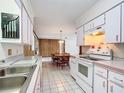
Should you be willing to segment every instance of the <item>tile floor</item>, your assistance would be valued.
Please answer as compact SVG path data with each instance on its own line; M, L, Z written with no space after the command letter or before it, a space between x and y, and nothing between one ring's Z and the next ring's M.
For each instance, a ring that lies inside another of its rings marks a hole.
M74 80L70 75L69 70L69 68L64 68L62 71L62 69L57 67L54 65L50 63L43 63L42 72L42 92L40 93L84 93L82 89L78 86Z

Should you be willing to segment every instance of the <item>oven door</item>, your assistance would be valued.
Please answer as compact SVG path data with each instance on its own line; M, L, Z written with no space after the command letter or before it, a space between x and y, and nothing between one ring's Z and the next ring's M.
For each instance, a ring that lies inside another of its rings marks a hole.
M78 77L79 77L86 83L91 87L92 87L93 73L93 63L91 63L87 61L82 60L78 60L77 69L77 73Z

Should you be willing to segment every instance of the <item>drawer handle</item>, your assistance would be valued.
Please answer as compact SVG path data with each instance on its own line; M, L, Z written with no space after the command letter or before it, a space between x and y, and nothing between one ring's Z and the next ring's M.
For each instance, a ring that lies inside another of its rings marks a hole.
M118 35L116 35L116 41L118 41Z
M103 86L105 89L105 81L103 81Z
M113 86L110 86L110 92L113 93Z
M124 81L115 77L113 78L118 81L122 82Z

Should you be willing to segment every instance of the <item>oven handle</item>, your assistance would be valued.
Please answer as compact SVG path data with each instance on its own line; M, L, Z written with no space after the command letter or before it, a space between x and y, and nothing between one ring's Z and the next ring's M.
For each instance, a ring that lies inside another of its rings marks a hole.
M88 65L93 65L93 64L87 61L86 62L82 61L83 62L79 61L78 62L78 63Z

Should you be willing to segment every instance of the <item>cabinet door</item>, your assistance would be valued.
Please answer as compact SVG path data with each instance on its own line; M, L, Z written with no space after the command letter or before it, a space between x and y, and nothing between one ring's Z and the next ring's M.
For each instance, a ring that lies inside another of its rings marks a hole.
M77 30L77 44L78 46L82 46L84 43L84 35L83 26L81 27Z
M23 43L27 43L28 41L27 42L28 38L27 40L28 36L27 38L27 32L28 22L27 24L28 20L28 16L24 8L22 8L22 37Z
M122 27L121 25L122 29L122 35L121 33L122 37L121 35L122 39L121 37L123 44L124 42L124 2L122 5Z
M28 34L27 35L28 39L27 37L28 41L27 43L31 45L31 40L30 42L31 38L31 23L29 18L28 16L28 20L27 24L28 22L27 32Z
M94 79L94 93L107 93L107 80L95 74Z
M111 82L109 82L108 85L108 93L124 93L124 87L117 85Z
M102 25L106 22L105 21L104 18L105 20L104 15L102 15L97 18L93 20L93 26L94 28Z
M84 31L87 31L91 29L91 23L90 22L84 25Z
M109 11L105 14L106 19L105 23L106 21L105 30L105 35L106 43L120 43L120 29L121 25L120 27L121 23L120 25L121 21L120 23L121 19L121 5L118 6Z

